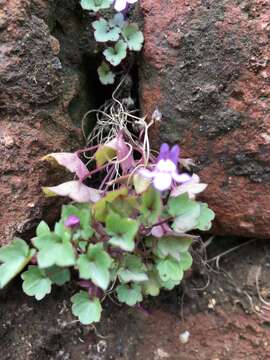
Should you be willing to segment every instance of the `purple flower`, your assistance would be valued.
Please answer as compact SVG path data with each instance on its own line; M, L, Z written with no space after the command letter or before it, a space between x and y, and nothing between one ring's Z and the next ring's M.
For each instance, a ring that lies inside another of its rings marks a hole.
M69 228L74 228L80 225L80 220L77 216L73 215L69 215L65 222L64 223L65 226Z
M179 174L177 168L178 161L180 153L180 149L178 145L175 145L170 149L168 144L165 143L161 145L160 152L158 157L157 162L153 171L144 168L144 169L139 170L141 175L147 178L152 178L154 187L161 192L170 188L174 180L177 183L183 183L190 180L190 176L187 173Z
M119 12L124 11L129 4L133 4L137 2L137 0L115 0L114 6L115 10Z

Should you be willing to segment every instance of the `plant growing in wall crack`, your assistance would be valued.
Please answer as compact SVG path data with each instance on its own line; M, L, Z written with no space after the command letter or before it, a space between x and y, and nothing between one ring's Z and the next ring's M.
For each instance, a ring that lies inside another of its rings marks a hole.
M143 45L144 38L136 23L130 23L126 15L130 4L134 4L137 0L124 1L120 0L113 1L107 0L81 0L81 5L84 10L90 11L96 13L97 19L92 24L94 31L95 40L99 43L103 45L103 52L104 60L98 68L98 73L101 83L105 85L113 84L115 80L115 73L114 68L120 65L127 56L130 51L139 52ZM110 9L108 8L113 7L117 12L113 17L109 19L102 16L100 11Z
M71 311L83 325L100 321L102 310L102 304L106 298L114 298L121 303L134 306L142 302L146 296L158 296L162 289L169 290L180 284L185 272L192 266L191 248L199 237L189 232L195 230L206 231L210 229L214 214L207 204L196 200L196 195L202 192L208 185L201 183L197 174L190 174L190 161L180 158L180 149L178 145L170 146L165 143L161 145L159 153L152 150L149 143L148 132L151 126L162 119L161 113L156 109L149 122L135 115L134 110L130 110L126 97L121 102L116 98L116 94L125 78L120 82L109 101L99 110L90 110L83 118L83 133L88 114L96 112L97 122L93 130L86 139L87 147L74 152L53 153L45 156L42 160L65 169L73 174L74 178L63 183L43 188L45 196L63 196L69 198L71 202L63 206L60 219L51 227L43 221L37 226L35 235L31 240L31 245L18 237L11 243L0 248L0 289L4 287L15 277L24 270L21 275L23 292L39 301L49 294L54 286L61 286L68 282L72 282L73 288L71 299ZM120 65L130 51L140 51L143 43L143 36L136 24L129 23L125 18L124 14L129 4L133 4L137 0L81 0L81 4L84 9L97 13L98 18L93 24L95 39L104 45L104 60L97 70L102 84L113 84L116 75L111 69ZM108 9L112 4L118 13L111 19L102 18L98 12Z
M141 130L139 137L129 135L128 128L120 130L115 127L107 141L73 153L51 153L43 159L64 168L76 175L76 179L51 187L44 187L44 193L48 196L68 196L73 202L63 206L60 220L51 229L43 220L38 226L30 247L23 239L16 238L11 244L0 248L0 287L2 288L24 268L29 267L21 274L23 292L40 300L52 291L52 287L61 285L73 280L75 293L71 298L72 311L82 324L90 324L101 320L102 304L107 297L114 297L120 302L132 306L141 303L146 296L157 296L161 289L170 290L180 283L186 270L192 266L191 245L199 236L187 234L192 230L209 230L215 214L206 204L195 200L196 195L205 189L206 184L201 183L197 175L190 175L185 171L181 171L180 152L178 144L171 148L166 144L162 144L158 156L153 155L149 147L147 132L149 126L144 120L133 116L133 120L139 121ZM98 187L94 188L84 183L101 173L101 180ZM82 153L87 153L89 161L96 165L88 167L81 159ZM75 277L71 277L71 269Z

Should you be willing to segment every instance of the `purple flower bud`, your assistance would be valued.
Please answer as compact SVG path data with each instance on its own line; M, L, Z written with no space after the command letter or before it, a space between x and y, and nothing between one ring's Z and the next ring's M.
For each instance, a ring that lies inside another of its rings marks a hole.
M80 225L80 220L77 216L73 215L69 215L67 219L64 223L65 226L69 228L74 228Z

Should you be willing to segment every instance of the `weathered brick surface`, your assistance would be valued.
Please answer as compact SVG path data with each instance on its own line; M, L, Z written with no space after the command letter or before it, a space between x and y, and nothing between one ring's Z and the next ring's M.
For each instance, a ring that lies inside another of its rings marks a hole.
M142 69L140 75L141 101L143 112L150 114L157 105L165 117L160 127L153 130L152 141L157 146L162 142L179 143L183 150L183 156L194 158L198 165L197 169L203 181L210 184L203 197L217 213L214 231L219 234L233 234L244 236L270 237L270 40L270 2L266 0L237 1L233 0L166 0L141 0L141 7L145 23L144 27L145 41Z
M72 105L76 99L79 99L83 90L80 81L81 74L78 70L82 61L82 53L81 48L84 35L80 32L80 24L77 20L75 10L78 6L76 1L70 1L64 6L56 7L56 2L45 1L15 0L0 0L0 7L0 156L0 244L8 242L15 234L19 234L31 229L43 217L52 219L56 217L54 209L59 209L60 203L58 199L53 202L44 199L41 189L42 185L56 184L60 179L53 178L53 174L40 162L40 158L50 152L69 150L77 148L82 142L81 132L71 115ZM84 53L91 46L84 42ZM50 30L56 34L52 36ZM59 36L60 42L55 38ZM49 31L48 23L51 27Z

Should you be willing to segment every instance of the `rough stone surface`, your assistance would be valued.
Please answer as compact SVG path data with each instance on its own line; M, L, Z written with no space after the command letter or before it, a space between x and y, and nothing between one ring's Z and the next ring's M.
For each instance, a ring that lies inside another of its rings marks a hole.
M217 213L214 231L219 234L232 234L244 236L270 237L270 49L270 2L266 0L177 0L141 0L141 8L145 22L144 28L145 40L142 69L140 74L141 102L144 114L150 114L157 105L164 115L163 122L152 131L152 141L157 146L162 142L178 143L183 147L183 157L192 157L198 164L197 170L203 181L210 184L203 197Z
M1 156L0 167L0 244L6 243L16 234L20 234L32 229L43 215L50 221L54 219L60 204L60 199L51 201L45 200L40 186L56 184L61 180L61 174L55 176L53 171L45 166L39 159L50 152L73 150L82 144L82 138L79 126L79 120L82 113L77 111L78 106L83 111L89 108L89 95L87 84L81 82L86 76L84 72L84 62L93 50L93 45L82 23L86 21L76 1L60 1L0 0L0 152Z

